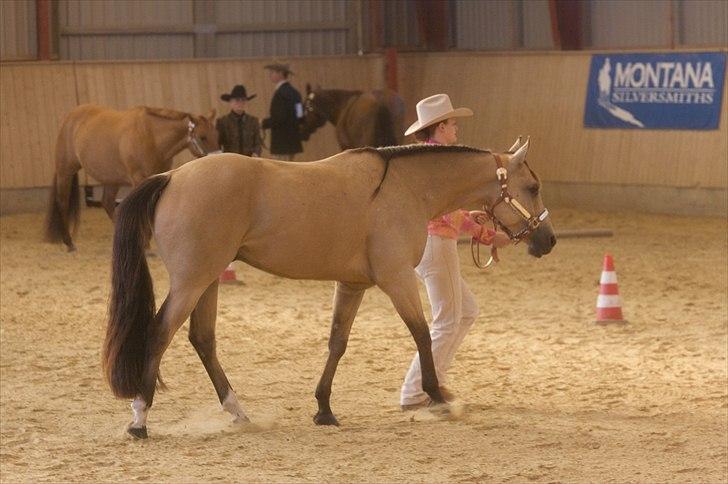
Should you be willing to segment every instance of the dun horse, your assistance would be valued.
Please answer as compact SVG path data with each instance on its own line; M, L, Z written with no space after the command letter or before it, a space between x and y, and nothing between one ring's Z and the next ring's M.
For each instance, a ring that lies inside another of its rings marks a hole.
M304 164L293 164L231 154L215 155L191 162L175 170L151 177L130 193L118 208L113 247L112 287L103 362L109 384L116 397L132 399L133 420L127 431L136 437L147 437L146 418L155 394L161 358L176 332L191 315L189 337L212 381L223 408L239 421L248 420L216 356L215 331L219 273L234 259L268 272L287 278L336 281L328 359L315 392L319 407L313 421L320 425L339 425L330 407L331 384L340 358L345 352L352 324L366 289L376 285L387 294L414 338L421 361L423 388L435 403L444 403L434 369L428 325L420 301L414 267L419 263L425 246L427 221L439 215L477 202L485 203L492 216L512 237L527 240L530 254L539 257L550 252L556 240L539 192L540 182L525 162L528 141L514 153L497 154L463 146L416 145L349 150L326 159ZM156 315L154 294L144 250L152 234L170 277L170 292Z
M128 185L136 186L151 175L167 171L171 168L172 158L187 147L197 158L219 148L214 122L215 110L205 116L166 109L147 107L138 107L125 111L119 111L104 107L88 104L77 107L66 116L56 141L55 168L46 223L46 240L53 242L63 242L70 251L75 249L71 235L79 222L79 194L78 171L82 168L103 186L102 204L109 216L113 218L116 195L121 186Z
M305 104L305 118L300 130L304 140L309 139L310 135L328 121L335 126L338 144L342 150L367 146L378 147L402 144L404 105L402 98L392 90L381 90L369 92L342 90L323 90L319 88L313 92L308 84Z

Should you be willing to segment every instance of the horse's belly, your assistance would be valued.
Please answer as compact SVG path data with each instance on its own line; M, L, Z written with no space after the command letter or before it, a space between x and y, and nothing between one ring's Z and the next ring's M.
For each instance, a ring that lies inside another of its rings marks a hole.
M282 277L298 279L343 281L353 283L371 283L366 257L362 254L350 253L328 250L321 246L315 246L278 241L273 243L273 247L258 247L253 243L245 243L238 253L238 259L247 263L254 267Z

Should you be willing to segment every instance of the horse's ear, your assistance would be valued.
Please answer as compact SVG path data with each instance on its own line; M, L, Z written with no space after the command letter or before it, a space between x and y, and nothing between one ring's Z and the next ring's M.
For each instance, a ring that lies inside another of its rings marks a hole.
M207 116L207 117L210 122L212 122L215 120L216 114L216 109L214 108L213 107Z
M530 144L530 137L528 137L523 145L519 147L517 151L509 157L509 169L514 169L523 163L526 157Z
M311 87L310 83L307 83L306 86L306 94L307 96L311 94Z
M522 136L519 135L515 142L508 150L509 153L513 153L521 146L522 140Z

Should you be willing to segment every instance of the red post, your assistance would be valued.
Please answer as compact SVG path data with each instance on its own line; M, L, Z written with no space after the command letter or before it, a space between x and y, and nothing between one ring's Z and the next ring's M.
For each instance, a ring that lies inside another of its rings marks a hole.
M448 45L448 34L449 30L448 23L448 3L441 0L419 0L416 5L416 10L421 36L426 49L429 50L442 51L447 49Z
M563 50L580 50L583 46L583 3L579 0L550 0L549 5L552 28L552 34L555 46Z
M37 33L37 42L38 52L37 56L39 60L51 60L50 35L50 0L36 0L36 11Z
M386 74L385 75L386 84L387 88L398 92L398 67L397 52L396 48L389 47L385 49Z

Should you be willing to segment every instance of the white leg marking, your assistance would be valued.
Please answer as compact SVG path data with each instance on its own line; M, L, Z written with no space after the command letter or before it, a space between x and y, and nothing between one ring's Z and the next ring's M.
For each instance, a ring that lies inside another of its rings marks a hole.
M237 423L248 422L250 421L245 414L236 397L235 393L230 389L228 393L222 404L222 408L226 411L234 416L234 422Z
M133 420L131 424L131 428L141 428L146 426L147 413L148 413L146 402L140 397L136 397L131 404L131 406L133 413Z

